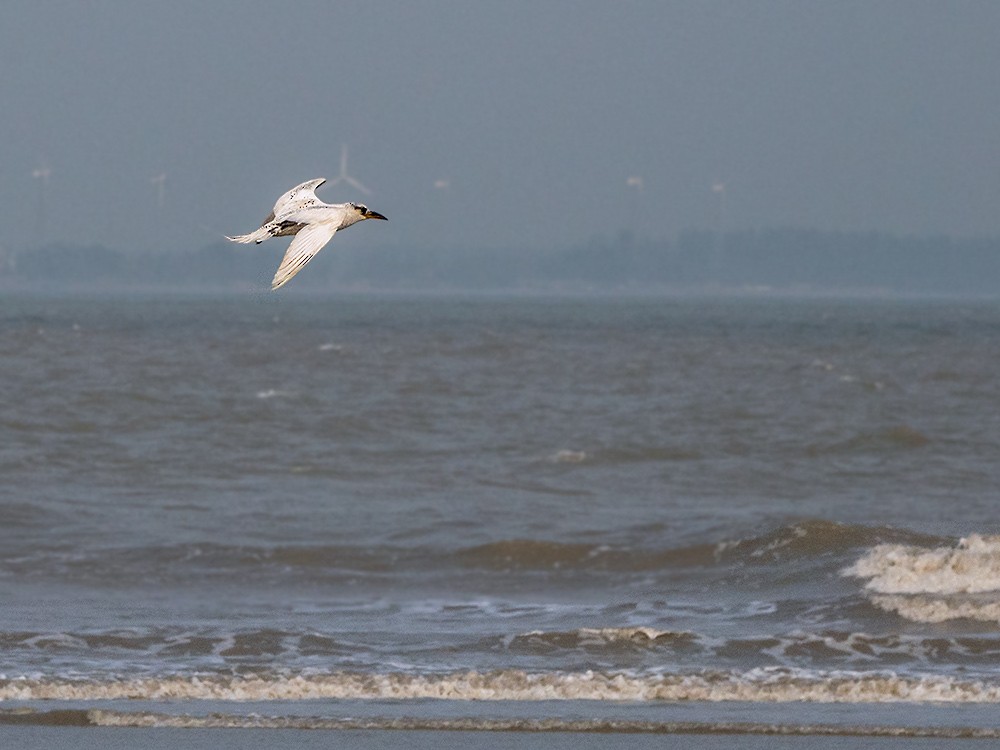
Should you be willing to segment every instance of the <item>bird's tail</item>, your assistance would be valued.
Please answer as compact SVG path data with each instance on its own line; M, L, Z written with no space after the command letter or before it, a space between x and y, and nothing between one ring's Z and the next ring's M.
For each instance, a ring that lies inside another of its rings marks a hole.
M231 241L244 244L255 243L259 244L271 236L268 226L263 226L248 234L232 236L226 236L227 239Z

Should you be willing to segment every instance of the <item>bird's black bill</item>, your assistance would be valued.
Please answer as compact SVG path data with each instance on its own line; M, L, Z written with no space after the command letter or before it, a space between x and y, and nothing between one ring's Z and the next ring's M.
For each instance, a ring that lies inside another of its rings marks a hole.
M365 216L366 219L373 219L388 220L385 216L373 211L369 211Z

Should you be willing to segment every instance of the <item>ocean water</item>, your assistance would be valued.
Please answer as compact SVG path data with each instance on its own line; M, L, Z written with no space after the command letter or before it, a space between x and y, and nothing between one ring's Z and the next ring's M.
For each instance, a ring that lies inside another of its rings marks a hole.
M4 296L0 306L0 723L173 726L686 731L994 736L1000 691L1000 302L893 300L423 298L233 294L216 296Z

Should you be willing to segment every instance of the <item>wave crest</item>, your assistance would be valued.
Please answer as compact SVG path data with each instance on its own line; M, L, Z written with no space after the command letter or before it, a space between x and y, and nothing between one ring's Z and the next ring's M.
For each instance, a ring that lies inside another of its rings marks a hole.
M927 435L908 425L903 424L873 432L860 433L840 442L809 445L806 449L807 455L813 458L846 454L880 454L924 448L930 444L931 440Z
M338 673L285 676L173 676L157 678L98 681L58 679L0 679L0 701L47 700L89 701L100 700L207 700L240 701L359 699L398 700L427 699L506 701L585 700L651 702L702 701L865 703L991 703L1000 702L1000 685L941 676L908 677L884 672L837 672L821 673L771 667L739 673L718 671L682 674L638 675L587 671L576 673L530 673L518 670L452 673L439 675Z
M868 546L887 541L905 541L916 543L939 538L888 527L874 527L836 522L819 519L809 519L781 527L760 536L719 543L715 550L715 557L721 561L737 560L744 562L773 562L787 558L815 557L846 552L853 548Z
M842 575L868 579L865 588L870 600L878 607L914 621L932 623L960 619L1000 622L1000 536L985 536L973 534L954 545L929 547L898 544L880 544L871 549L855 563L842 571Z
M664 648L676 651L699 649L700 635L689 632L662 631L649 627L625 627L621 628L584 628L568 631L534 631L504 638L504 645L511 650L532 653L544 653L559 650L577 650L602 652L626 650Z
M866 589L882 594L963 593L1000 592L1000 536L983 536L974 534L960 540L957 546L928 548L897 544L878 545L844 572L849 575L869 579Z

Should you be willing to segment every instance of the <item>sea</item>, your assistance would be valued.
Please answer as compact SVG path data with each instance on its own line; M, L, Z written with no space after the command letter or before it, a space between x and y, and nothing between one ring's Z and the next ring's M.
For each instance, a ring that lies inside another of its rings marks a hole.
M627 297L225 293L4 294L0 299L0 725L103 727L253 728L961 738L1000 738L1000 300L767 297L762 295Z

